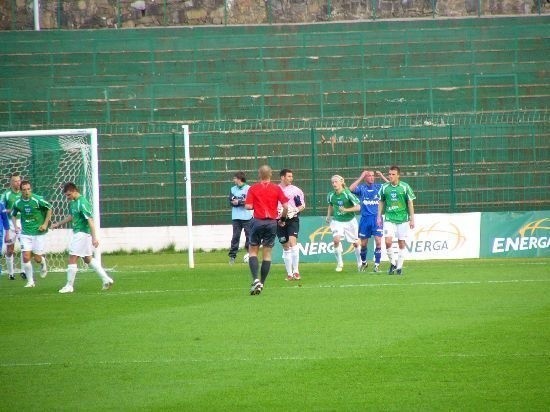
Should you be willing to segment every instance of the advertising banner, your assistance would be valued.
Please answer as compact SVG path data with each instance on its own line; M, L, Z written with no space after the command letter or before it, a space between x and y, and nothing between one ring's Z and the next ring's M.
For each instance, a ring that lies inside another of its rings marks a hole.
M479 258L480 213L438 214L416 214L415 229L410 231L409 236L406 241L407 259L446 259ZM301 262L335 262L334 251L330 229L326 223L324 217L300 217L299 245ZM355 256L353 246L344 241L344 261L355 262ZM277 243L273 252L273 263L282 263L282 247ZM370 238L368 245L368 259L372 260L373 253L374 239ZM384 241L382 239L382 260L387 261ZM397 240L394 238L394 247L397 247Z
M481 236L480 257L550 257L549 245L550 241L550 211L534 211L532 212L500 212L482 213L481 222Z

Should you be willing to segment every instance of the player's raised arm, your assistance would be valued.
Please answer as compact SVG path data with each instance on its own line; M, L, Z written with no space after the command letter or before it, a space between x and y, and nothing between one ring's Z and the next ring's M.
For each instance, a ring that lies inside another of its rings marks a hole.
M358 178L349 186L349 190L353 192L356 190L357 186L363 182L365 178L365 176L367 172L365 169Z
M388 181L389 183L389 181L382 172L377 170L376 173L378 177L379 177L387 183Z

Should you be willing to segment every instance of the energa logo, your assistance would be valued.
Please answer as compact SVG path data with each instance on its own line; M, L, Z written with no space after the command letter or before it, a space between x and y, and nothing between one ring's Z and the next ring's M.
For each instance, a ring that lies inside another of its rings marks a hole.
M536 234L544 234L548 235L550 230L550 218L544 218L536 221L530 222L525 225L518 230L518 234L522 237L536 236Z
M334 252L332 233L329 226L321 226L312 231L309 236L308 241L305 243L299 242L298 244L301 254L306 256L310 256L324 254L333 254ZM344 252L344 254L353 252L353 245L350 245ZM343 244L344 246L347 244L344 240Z
M495 237L493 241L492 253L502 253L512 251L521 251L537 249L547 249L550 243L549 239L550 233L550 218L543 218L538 220L532 221L519 228L517 232L517 236L509 237Z
M466 241L466 236L463 234L458 225L450 221L435 221L437 222L422 226L416 230L412 240L406 242L409 252L427 252L450 251L456 250L462 247Z

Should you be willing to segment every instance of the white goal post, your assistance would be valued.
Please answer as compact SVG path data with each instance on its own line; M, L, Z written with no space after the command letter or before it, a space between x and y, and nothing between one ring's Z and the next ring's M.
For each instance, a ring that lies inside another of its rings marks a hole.
M98 234L101 227L100 208L97 132L95 128L82 129L27 130L0 132L0 181L2 193L9 188L10 176L14 173L18 173L22 180L30 180L34 193L42 196L53 205L52 222L57 222L68 214L68 204L62 192L63 184L70 181L76 184L81 194L87 198L92 205L95 225ZM70 228L51 230L47 233L46 248L49 270L60 271L67 269L67 248L70 237ZM100 248L93 255L101 263ZM15 267L20 266L18 257L15 261ZM20 247L16 243L16 250Z
M194 244L192 228L193 228L192 215L192 201L191 178L191 163L190 150L189 125L182 125L182 130L184 137L184 150L185 170L185 174L184 178L186 187L186 212L187 220L188 242L188 262L189 268L194 269Z

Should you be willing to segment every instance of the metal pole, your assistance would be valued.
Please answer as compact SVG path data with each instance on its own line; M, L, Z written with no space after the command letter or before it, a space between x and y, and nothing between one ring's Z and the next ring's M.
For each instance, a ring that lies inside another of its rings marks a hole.
M34 30L36 31L40 31L40 24L39 5L39 0L34 0L33 8L34 16Z
M172 132L172 164L173 186L173 196L174 208L173 223L176 227L178 223L179 203L177 197L177 168L176 149L177 145L176 144L176 133Z
M56 17L57 29L61 29L61 22L62 0L58 0L57 7L57 15Z
M228 15L228 7L227 0L224 0L224 25L227 25Z
M189 268L194 269L194 242L192 230L193 229L192 216L192 204L191 181L191 173L190 164L191 160L190 156L189 127L188 125L182 125L184 141L185 172L186 196L187 225L188 235L188 260Z
M267 19L269 24L272 24L272 13L270 0L265 0L266 7Z
M116 8L117 20L117 28L121 28L122 19L121 18L121 11L120 0L117 0Z
M311 157L312 181L312 186L313 202L310 201L313 206L313 216L317 215L317 203L316 199L317 195L317 191L316 178L317 174L316 165L317 151L315 139L315 129L312 127L310 130L310 140L312 149L311 151L312 155Z
M101 228L100 199L99 183L98 146L98 134L96 128L86 129L91 138L91 155L92 177L93 181L92 188L93 197L92 201L92 205L94 217L94 221L98 235ZM102 261L101 258L101 251L97 248L94 252L94 257L101 266Z
M449 127L449 176L450 198L450 213L454 213L456 210L456 199L455 188L454 165L454 145L452 123Z

